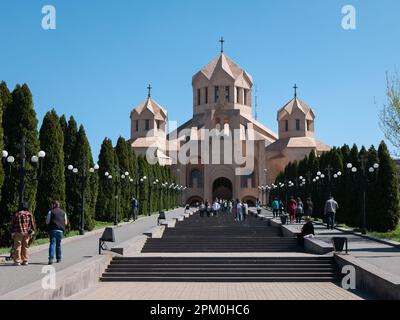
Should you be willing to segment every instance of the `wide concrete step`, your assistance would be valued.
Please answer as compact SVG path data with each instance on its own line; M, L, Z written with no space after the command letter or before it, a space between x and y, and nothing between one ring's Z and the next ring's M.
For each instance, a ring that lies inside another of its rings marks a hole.
M326 256L262 256L258 256L254 257L250 256L237 256L233 257L229 256L211 256L207 257L201 256L185 256L181 257L177 256L139 256L131 257L115 256L112 261L154 261L162 261L162 263L166 263L178 260L181 261L195 261L199 262L206 261L211 261L232 262L249 261L253 262L262 261L266 261L270 262L277 261L299 261L303 262L316 261L334 261L332 257Z
M108 272L103 275L103 277L125 277L138 276L155 277L159 276L170 277L179 277L177 278L186 277L222 277L226 276L233 277L241 277L239 278L248 277L284 277L288 276L295 277L333 277L336 275L332 272L328 272L322 271L323 272L304 271L282 272L273 271L251 272L244 272L230 271L224 270L219 272L217 271L207 271L205 272L165 272Z
M249 277L242 277L220 276L196 277L198 276L190 277L173 277L153 276L149 277L133 276L128 277L101 277L100 280L104 282L338 282L340 278L332 276L323 276L313 277L309 276L305 277L289 276L281 277L277 276Z
M258 253L275 252L273 253L282 252L284 253L296 251L292 248L239 248L235 249L225 248L213 248L209 249L205 248L197 248L196 250L192 250L183 248L178 248L158 249L157 250L149 248L150 249L143 249L142 252L145 253L190 253L188 252L205 253L207 252L212 253L252 253L250 252Z
M292 266L288 267L276 266L256 266L258 267L250 266L228 266L224 265L219 267L206 265L193 267L194 266L189 266L185 267L181 266L170 267L162 266L157 267L153 266L139 267L141 266L123 265L119 266L113 265L106 269L106 272L115 273L124 272L156 272L160 273L181 272L219 272L238 272L247 273L270 272L295 272L308 271L312 270L314 272L335 272L336 269L332 266L328 267L319 267L313 266L311 269L310 266Z

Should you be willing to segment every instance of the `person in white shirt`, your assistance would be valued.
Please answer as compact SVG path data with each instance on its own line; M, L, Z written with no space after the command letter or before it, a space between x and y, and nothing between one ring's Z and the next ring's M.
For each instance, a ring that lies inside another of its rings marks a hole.
M219 208L219 203L216 201L215 200L212 206L213 214L215 216L217 216Z
M238 221L242 221L243 219L242 204L240 200L238 199L237 198L237 203L236 208L237 208L236 212L237 210L237 215L236 220Z

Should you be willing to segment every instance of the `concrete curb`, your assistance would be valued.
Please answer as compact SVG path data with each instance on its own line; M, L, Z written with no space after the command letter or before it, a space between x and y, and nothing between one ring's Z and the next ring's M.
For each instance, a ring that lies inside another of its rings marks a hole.
M340 268L342 268L347 265L352 265L356 271L356 288L359 290L364 290L371 293L380 299L391 300L400 300L400 277L392 274L381 269L367 262L348 254L343 254L335 253L334 257Z
M367 235L364 235L358 232L355 232L351 230L340 227L335 227L333 228L347 234L351 234L374 241L384 244L389 245L393 247L398 248L400 249L400 242L399 242L392 240L384 239L379 237ZM322 223L318 223L323 225L325 225Z
M22 287L0 296L0 300L47 300L62 299L70 296L88 288L98 283L99 278L115 254L107 252L107 254L94 257L55 273L56 279L56 285L55 289L44 289L42 283L48 275L44 274L42 279Z

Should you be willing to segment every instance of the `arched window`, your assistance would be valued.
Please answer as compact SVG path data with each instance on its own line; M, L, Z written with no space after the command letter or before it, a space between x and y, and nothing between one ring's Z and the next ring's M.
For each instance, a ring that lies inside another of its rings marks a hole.
M192 188L199 188L203 187L202 175L200 170L196 169L194 169L190 172L189 181L189 187Z

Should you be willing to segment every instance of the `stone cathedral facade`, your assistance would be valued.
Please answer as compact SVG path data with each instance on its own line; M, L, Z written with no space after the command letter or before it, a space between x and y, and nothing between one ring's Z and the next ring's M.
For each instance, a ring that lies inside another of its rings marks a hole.
M217 198L239 198L254 204L256 199L261 197L259 186L271 185L279 173L290 161L299 160L313 150L318 154L330 150L329 146L315 139L314 111L296 96L277 111L278 133L274 132L263 124L255 120L252 115L252 94L253 80L251 75L227 56L221 50L220 54L212 60L192 77L193 99L193 116L185 123L167 133L167 111L152 99L149 92L148 98L131 111L131 144L136 154L146 155L150 151L161 165L170 165L177 176L178 183L187 187L183 195L183 202L193 203ZM243 164L232 161L233 155L223 149L223 143L219 146L220 162L216 163L210 160L218 151L207 146L209 142L208 132L220 133L222 142L232 143L233 154L237 148L241 157L248 157L253 163L250 170L238 172L238 168L243 168ZM183 150L189 161L180 161L179 153ZM191 146L198 152L192 152Z

